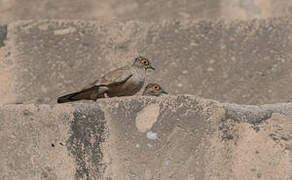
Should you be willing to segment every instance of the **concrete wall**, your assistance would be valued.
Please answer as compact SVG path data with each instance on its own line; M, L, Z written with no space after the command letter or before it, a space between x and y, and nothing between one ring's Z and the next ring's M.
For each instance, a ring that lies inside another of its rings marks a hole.
M243 106L232 104L221 104L217 102L192 96L168 96L160 98L130 97L101 100L93 104L85 104L79 103L60 105L0 105L0 130L0 159L0 179L20 179L25 180L44 179L49 180L96 179L161 179L165 180L172 179L219 179L231 180L274 179L292 179L292 125L291 120L292 104L285 104L258 106Z
M214 20L219 18L230 19L242 19L263 18L283 16L292 14L292 2L289 0L227 0L171 0L172 1L164 0L126 0L124 1L112 0L38 0L0 0L0 23L10 23L17 20L38 19L77 19L92 20L101 18L107 20L115 19L123 21L130 20L150 21L150 22L168 19L197 19L195 20L204 19Z
M145 23L133 21L123 23L113 22L109 23L100 21L52 21L48 20L36 21L25 21L9 24L6 31L6 25L2 29L1 42L6 44L0 48L0 59L2 59L0 69L0 103L6 103L22 102L27 103L56 103L56 97L72 91L76 91L99 78L105 73L115 68L131 63L137 55L143 55L150 58L157 71L148 73L147 82L158 82L168 91L172 94L192 94L225 102L230 102L244 104L256 104L286 102L290 100L292 92L291 81L292 26L290 18L275 18L266 20L240 21L225 22L221 21L215 22L203 21L199 22L185 21L164 21L160 23Z
M290 17L278 17L291 14L292 1L286 0L277 1L267 0L206 0L142 1L133 0L121 1L66 0L60 1L46 0L40 1L0 0L0 45L0 179L43 180L95 179L118 180L185 179L189 180L202 179L227 180L280 179L292 179L292 104L288 103L256 106L222 103L193 96L181 96L177 94L191 94L226 102L245 104L259 104L291 101L291 66L292 38ZM56 98L66 93L78 90L110 70L131 63L136 55L148 56L157 70L148 74L147 82L158 82L172 95L159 98L142 97L138 96L122 98L115 98L99 100L95 103L90 102L56 105ZM69 20L44 20L42 19L61 19ZM226 21L208 21L222 19ZM256 20L252 18L269 18ZM247 21L233 20L242 19Z

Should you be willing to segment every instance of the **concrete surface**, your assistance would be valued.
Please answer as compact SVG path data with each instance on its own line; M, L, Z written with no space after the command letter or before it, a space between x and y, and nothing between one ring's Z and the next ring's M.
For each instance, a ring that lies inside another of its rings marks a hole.
M291 114L284 113L292 110L292 104L285 104L285 109L280 108L283 112L271 110L278 109L284 105L251 106L247 107L233 104L222 104L215 101L200 98L193 96L165 96L160 98L152 97L137 97L111 98L89 104L79 103L56 105L0 105L0 159L0 179L15 179L30 180L39 179L50 180L95 179L132 180L137 179L144 180L159 179L163 180L176 179L196 180L194 179L243 180L263 179L268 180L282 179L292 179L292 125ZM242 114L249 114L250 110L259 114L241 119ZM264 117L260 114L264 111L270 111L269 115ZM260 120L255 123L254 119Z
M290 83L292 75L291 69L292 35L291 28L292 1L286 0L277 1L269 0L175 0L171 1L161 0L156 1L130 0L124 1L64 0L60 1L48 0L0 0L0 32L0 179L43 180L101 179L110 180L202 179L225 180L282 179L292 180L292 103L278 103L291 101L292 88ZM104 99L92 102L56 105L56 98L66 93L78 90L110 70L132 62L136 55L142 55L150 58L157 71L149 73L147 82L159 82L171 95L190 94L217 100L223 103L190 95L155 97L131 97ZM266 104L264 105L238 105L240 104Z
M46 103L55 104L57 97L69 92L76 91L99 78L105 73L115 68L131 63L136 55L142 55L150 58L157 71L148 73L147 82L158 82L171 94L191 94L226 102L245 104L269 104L290 101L292 92L291 82L292 70L291 54L292 50L292 24L289 16L264 20L234 21L229 22L221 21L212 22L208 21L163 21L159 23L150 23L134 21L123 22L85 21L65 21L59 20L21 21L2 26L1 30L0 67L0 103Z
M187 0L126 0L122 1L116 0L35 0L0 0L0 23L11 23L18 20L38 19L74 19L93 20L101 18L107 20L115 19L121 21L135 20L153 22L168 19L188 19L194 20L207 19L212 20L220 18L229 19L242 19L263 18L283 16L292 14L292 2L289 0L238 0Z

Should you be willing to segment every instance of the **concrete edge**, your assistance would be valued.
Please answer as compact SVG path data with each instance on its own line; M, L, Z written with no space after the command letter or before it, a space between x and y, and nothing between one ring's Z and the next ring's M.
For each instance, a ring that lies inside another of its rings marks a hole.
M100 18L101 19L92 20L74 19L76 20L68 19L49 19L35 20L31 19L27 20L18 20L8 24L0 24L0 28L2 26L6 26L6 30L8 25L12 27L17 26L23 26L32 24L47 23L49 22L54 23L62 24L66 23L83 24L90 24L94 25L97 24L104 25L121 24L119 25L132 23L153 25L156 24L164 24L183 23L192 24L209 23L218 24L216 23L227 24L235 24L247 22L252 23L259 22L263 22L274 21L283 20L290 21L292 16L287 15L285 16L276 17L260 18L255 18L246 20L240 19L231 19L233 20L225 19L217 19L213 20L207 19L192 20L184 19L171 19L161 20L158 22L147 22L140 20L132 20L122 21L122 22L116 19L113 19L110 21Z
M184 94L182 95L170 95L159 97L136 96L126 97L117 97L106 99L99 99L97 104L102 104L106 105L111 104L118 102L131 100L135 99L135 100L139 99L144 101L155 102L161 102L169 100L174 101L180 98L189 98L194 100L198 102L198 103L203 102L206 104L212 103L217 105L218 107L222 107L225 111L225 119L232 119L238 122L246 122L252 124L257 124L270 118L273 113L279 113L289 117L292 116L292 103L278 103L274 104L252 105L235 104L229 103L222 103L215 100L205 98L193 95ZM83 104L87 104L91 106L96 103L92 101L88 101L88 103L84 102L76 102L64 104L62 105L76 105L76 107ZM20 103L16 104L2 104L5 105L35 105L33 104L25 104ZM55 105L61 106L61 104L54 104L56 105L48 104L36 104L40 105L56 106ZM1 108L1 103L0 106Z
M257 124L268 119L272 116L273 113L278 113L282 114L286 116L292 116L292 103L280 103L274 104L254 105L240 105L236 104L222 103L222 105L226 112L225 115L226 115L225 119L232 119L239 122L245 122L253 124Z

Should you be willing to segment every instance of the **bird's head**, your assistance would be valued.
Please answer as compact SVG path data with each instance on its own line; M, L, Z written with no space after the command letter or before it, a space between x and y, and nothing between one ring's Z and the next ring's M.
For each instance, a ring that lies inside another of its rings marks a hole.
M145 88L143 94L145 96L159 96L163 94L168 94L168 92L163 89L162 89L160 85L156 83L149 83Z
M140 56L136 58L135 59L133 66L139 67L140 68L144 68L145 70L150 69L155 70L155 68L151 66L151 63L150 62L147 58Z

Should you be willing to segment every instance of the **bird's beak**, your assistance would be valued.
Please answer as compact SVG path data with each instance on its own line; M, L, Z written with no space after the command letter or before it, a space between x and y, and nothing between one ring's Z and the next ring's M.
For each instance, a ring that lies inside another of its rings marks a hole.
M162 93L167 94L168 94L168 92L164 90L162 90Z
M155 70L155 68L150 65L146 68L149 69Z

